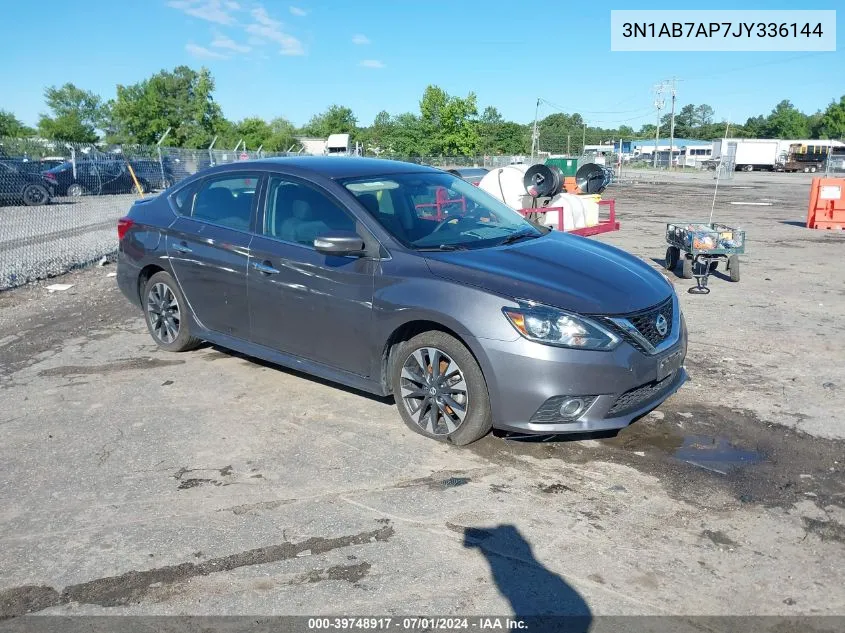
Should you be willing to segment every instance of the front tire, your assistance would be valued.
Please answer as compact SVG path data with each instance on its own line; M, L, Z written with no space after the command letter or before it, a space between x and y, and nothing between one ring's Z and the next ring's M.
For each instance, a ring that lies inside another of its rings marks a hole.
M40 206L49 203L50 199L49 193L44 185L32 184L25 187L22 193L23 202L27 206Z
M692 258L685 256L682 260L682 273L681 275L683 279L691 279L693 276L693 262Z
M67 196L72 197L80 197L88 194L88 190L85 187L78 183L73 183L68 187L67 192Z
M191 335L186 301L174 279L167 272L161 271L148 278L142 293L142 302L148 331L157 345L166 351L177 352L187 351L195 348L203 341Z
M492 427L492 416L487 386L479 365L466 347L454 337L441 331L427 331L400 344L395 352L391 366L391 382L396 403L404 423L413 431L429 438L457 445L464 445L474 442L488 433Z

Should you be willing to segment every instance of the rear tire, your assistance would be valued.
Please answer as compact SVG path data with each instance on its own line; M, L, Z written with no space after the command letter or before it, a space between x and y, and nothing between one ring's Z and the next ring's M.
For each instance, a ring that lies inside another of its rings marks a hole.
M690 258L685 256L682 261L682 278L687 279L691 279L693 276L693 260Z
M727 264L730 275L731 282L738 282L740 279L740 267L739 260L737 255L731 255L728 260L728 264Z
M160 271L149 278L143 288L141 298L148 331L157 345L166 351L179 352L195 349L203 341L191 335L187 303L174 279L166 272Z
M670 246L667 248L664 265L667 270L671 271L675 269L679 260L680 256L680 251L678 247Z
M49 203L50 199L49 192L43 185L35 184L30 184L25 187L22 193L23 202L27 206L40 206Z
M741 169L745 172L752 172L753 170L753 165L746 165Z
M417 335L399 345L392 357L390 378L396 404L404 423L413 431L429 438L461 446L474 442L488 433L492 427L492 414L486 382L476 360L466 347L454 337L441 331L428 331Z

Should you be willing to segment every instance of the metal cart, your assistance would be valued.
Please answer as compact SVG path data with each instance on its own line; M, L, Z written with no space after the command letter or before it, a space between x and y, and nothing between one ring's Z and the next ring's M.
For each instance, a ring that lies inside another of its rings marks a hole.
M680 260L682 264L682 277L686 279L696 278L697 285L688 291L694 294L708 294L710 290L707 285L709 275L718 268L718 261L724 261L732 282L738 282L740 278L740 268L738 255L745 253L745 231L722 224L703 223L667 224L666 231L666 241L669 245L666 252L665 265L666 270L674 270Z

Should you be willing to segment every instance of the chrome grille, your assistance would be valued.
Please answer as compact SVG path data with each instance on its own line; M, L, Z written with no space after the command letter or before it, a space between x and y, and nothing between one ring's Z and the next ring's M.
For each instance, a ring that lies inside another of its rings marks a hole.
M654 348L658 347L661 343L671 337L673 333L673 326L674 310L672 296L658 305L645 310L618 318L608 318L604 321L620 336L641 352L651 354L655 352ZM661 334L657 328L657 320L661 314L666 320L667 328L665 334ZM630 324L631 328L625 327Z

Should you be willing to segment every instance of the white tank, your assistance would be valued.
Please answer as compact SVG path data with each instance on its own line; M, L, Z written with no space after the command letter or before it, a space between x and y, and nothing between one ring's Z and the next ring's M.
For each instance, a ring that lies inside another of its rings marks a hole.
M564 223L563 227L559 227L560 215L557 211L547 212L545 218L545 224L552 227L557 230L570 230L574 228L583 228L586 224L584 206L580 196L567 193L561 193L552 198L547 207L563 207L564 211Z
M586 196L581 196L584 207L585 219L585 223L587 227L592 227L599 224L599 200L602 198L598 195L588 195Z
M523 209L524 198L527 194L524 184L524 176L529 166L525 165L510 165L510 166L492 169L485 175L479 183L479 188L490 194L508 206L514 209Z

